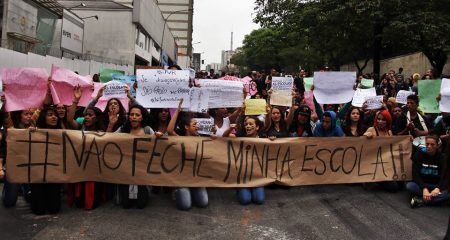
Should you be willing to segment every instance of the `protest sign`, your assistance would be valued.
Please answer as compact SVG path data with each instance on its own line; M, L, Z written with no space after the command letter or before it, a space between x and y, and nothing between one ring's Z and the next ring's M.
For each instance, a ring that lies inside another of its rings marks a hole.
M272 77L272 93L270 99L270 105L287 106L291 106L292 104L292 96L293 78L291 77Z
M190 105L189 70L172 70L150 69L138 69L136 75L136 79L138 86L136 93L138 102L147 108L177 108L179 103L182 98L184 99L182 107L187 109Z
M112 80L105 84L104 93L103 91L103 96L107 98L122 98L127 97L126 91L127 87L128 86L124 83L120 82L116 80Z
M310 77L308 78L303 78L304 83L305 91L310 91L313 84L314 78Z
M111 81L112 79L113 74L120 75L125 75L125 72L120 70L110 69L106 68L102 68L100 71L100 81L104 83Z
M210 118L195 118L193 119L197 121L198 133L202 135L211 135L212 133L212 129L214 126L214 119Z
M374 80L370 79L362 79L361 82L361 87L364 88L372 88L374 84Z
M257 92L257 86L255 82L254 81L253 82L251 77L246 76L240 80L244 83L244 88L246 93L251 96L255 95Z
M200 88L194 87L190 89L190 106L188 110L188 111L200 113L206 113L208 110L209 90Z
M136 76L134 75L125 75L113 74L112 76L112 80L116 80L125 83L129 87L131 94L134 97L136 97L136 90L134 86L134 85L136 81Z
M314 99L313 91L305 91L304 96L304 100L306 105L309 106L312 111L311 117L312 116L317 116L316 106L315 106L313 97Z
M212 79L201 79L199 83L201 88L206 88L209 92L209 97L208 104L209 108L240 107L242 106L244 98L243 93L243 83L239 81L222 80Z
M14 111L41 107L45 99L48 88L48 78L49 76L45 69L37 68L2 68L0 71L4 87L4 94L6 99L5 106L5 111Z
M73 97L73 91L76 86L80 86L82 91L82 95L79 101L78 106L87 106L91 99L92 91L92 80L91 76L82 76L76 73L71 70L62 68L52 65L51 73L51 77L52 81L50 87L52 95L53 103L57 104L72 105Z
M7 143L7 154L12 157L8 159L8 181L15 183L70 183L88 181L143 185L197 187L253 187L276 183L292 186L320 184L332 184L385 181L403 181L411 179L411 144L408 136L376 137L370 140L365 137L293 138L280 138L273 141L263 138L219 138L215 139L199 137L163 137L156 139L152 136L135 136L130 134L112 133L103 133L67 130L51 130L41 129L33 133L28 130L12 129L8 132Z
M441 86L441 80L419 80L418 83L418 92L420 101L419 102L419 106L421 110L425 113L440 113L439 108L439 104L436 99L436 98L439 94Z
M338 104L350 102L353 98L354 92L353 88L355 83L356 77L356 72L315 72L314 75L314 95L318 103L323 104Z
M352 105L358 107L362 107L365 101L366 101L366 97L376 96L376 92L375 88L363 89L357 88L353 96Z
M246 99L245 102L245 115L259 115L268 113L266 111L267 104L265 99Z
M382 108L383 104L383 95L378 95L380 96L370 96L365 98L365 101L367 105L367 109L371 110L378 109Z
M407 102L407 97L411 95L415 95L415 93L411 91L401 90L397 93L396 99L396 103L406 104Z
M106 109L108 101L112 98L115 98L120 101L126 112L128 112L129 106L129 100L127 96L126 95L117 97L111 96L105 96L103 93L103 96L99 98L95 106L96 107L103 111ZM104 87L107 84L103 83L99 83L95 82L93 83L94 87L94 90L91 96L93 97L91 98L96 98L100 89Z
M0 96L3 96L3 82L1 74L0 75ZM0 101L0 109L3 105L3 101Z
M450 79L443 78L445 79L442 79L440 92L441 96L441 99L439 103L440 111L443 112L450 112Z

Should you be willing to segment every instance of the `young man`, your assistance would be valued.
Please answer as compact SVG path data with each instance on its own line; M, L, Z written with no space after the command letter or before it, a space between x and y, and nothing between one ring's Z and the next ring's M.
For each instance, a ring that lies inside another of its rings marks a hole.
M419 99L417 95L411 95L407 97L407 107L408 111L397 119L396 126L393 130L395 135L410 135L415 138L421 136L427 136L430 132L431 126L421 114L417 111L419 104Z
M433 205L450 199L447 187L448 187L448 170L445 163L446 159L446 156L442 154L440 150L439 138L436 136L426 136L426 152L420 151L416 152L413 158L413 181L406 184L406 188L412 195L410 206L413 208L425 205Z

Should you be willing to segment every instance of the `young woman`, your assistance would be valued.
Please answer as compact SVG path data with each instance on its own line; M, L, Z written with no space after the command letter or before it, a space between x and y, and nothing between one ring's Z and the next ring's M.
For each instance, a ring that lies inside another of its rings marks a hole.
M354 136L356 137L361 136L366 132L367 128L363 123L364 119L364 114L360 109L360 108L355 107L351 107L349 112L348 110L345 120L345 123L343 127L343 130L346 136Z
M151 128L166 135L168 134L167 132L167 128L169 123L171 119L170 112L168 108L154 108L156 109L151 109L151 111L149 115L149 124Z
M176 189L174 193L176 202L177 208L181 210L189 210L193 204L199 207L203 208L208 206L208 195L207 191L205 187L199 187L193 188L181 187ZM176 133L175 127L180 110L183 100L182 98L176 111L172 117L168 126L167 131L170 136L199 136L198 131L197 121L189 116L190 115L185 115L181 120L178 128Z
M268 115L265 119L265 124L263 132L264 132L265 136L269 137L273 137L280 138L289 137L288 128L284 115L281 108L276 106L271 106L273 107L267 107L269 108Z
M43 215L47 213L51 214L55 214L59 212L61 207L61 184L47 183L43 184L30 184L31 194L31 209L34 214L39 215ZM40 113L36 123L36 128L51 129L60 129L60 120L58 117L57 109L52 106L46 106ZM30 131L34 131L37 129L31 126Z
M237 195L239 203L243 205L246 205L250 203L263 204L265 200L265 192L264 187L254 187L250 188L248 187L237 188ZM262 128L262 124L258 118L254 116L246 116L242 126L241 126L244 130L244 134L238 134L237 138L238 137L243 137L258 138L260 129ZM225 134L231 133L231 130L225 132ZM232 128L236 127L233 124L231 127ZM224 137L228 137L228 135L224 135Z
M393 136L391 129L392 129L392 118L388 110L377 111L373 127L368 128L368 130L363 134L369 139L380 136L383 137L388 137ZM403 182L399 182L392 181L388 182L379 182L378 184L385 190L389 192L395 192L399 190L403 187Z
M116 131L122 133L128 133L135 136L151 135L155 134L154 133L153 129L147 125L145 119L147 119L148 112L145 108L139 105L135 105L130 107L128 114L128 119L123 126ZM141 185L120 185L119 189L121 201L123 208L130 208L134 206L140 209L144 208L148 204L149 196L147 186Z
M26 200L29 201L31 194L28 184L14 184L7 181L7 178L5 177L2 196L2 201L4 206L8 208L15 206L18 198L19 192L21 190ZM32 124L32 118L33 112L28 109L20 111L14 111L9 113L5 113L4 127L7 135L7 129L13 127L17 129L25 129L29 128ZM4 165L5 169L7 166L7 160L8 156L5 156ZM7 172L7 171L4 172L6 177ZM8 157L13 157L12 155Z
M215 127L216 131L215 135L219 137L223 136L223 133L229 128L231 124L235 123L241 112L241 108L237 108L231 115L228 114L228 110L225 108L219 108L215 109L210 109L209 114L214 120Z
M74 202L77 207L83 207L88 210L98 207L100 204L102 194L103 184L89 181L91 182L86 182L71 184L69 184L68 189L67 203L70 207ZM77 86L74 90L74 95L73 104L68 108L67 115L68 122L71 127L77 130L99 132L103 132L105 128L103 122L103 113L99 109L91 106L86 107L84 114L84 120L82 124L80 124L74 120L75 112L77 108L77 105L81 96L81 88Z

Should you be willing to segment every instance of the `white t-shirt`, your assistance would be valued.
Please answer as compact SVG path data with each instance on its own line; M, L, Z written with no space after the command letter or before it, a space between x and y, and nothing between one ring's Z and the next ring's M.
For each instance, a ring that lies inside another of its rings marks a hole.
M224 133L230 126L230 122L229 117L225 117L227 118L223 118L223 124L221 128L219 128L215 123L216 131L217 129L216 134L217 136L222 137Z

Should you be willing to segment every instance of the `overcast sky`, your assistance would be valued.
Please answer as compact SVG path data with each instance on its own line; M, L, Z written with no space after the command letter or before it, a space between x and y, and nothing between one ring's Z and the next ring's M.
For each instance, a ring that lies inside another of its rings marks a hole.
M249 34L253 30L260 27L252 21L252 15L254 11L254 0L194 0L193 38L193 43L202 42L193 45L195 53L202 53L202 58L205 60L205 64L221 62L221 51L230 49L231 34L232 30L234 33L233 50L241 46L245 35Z

